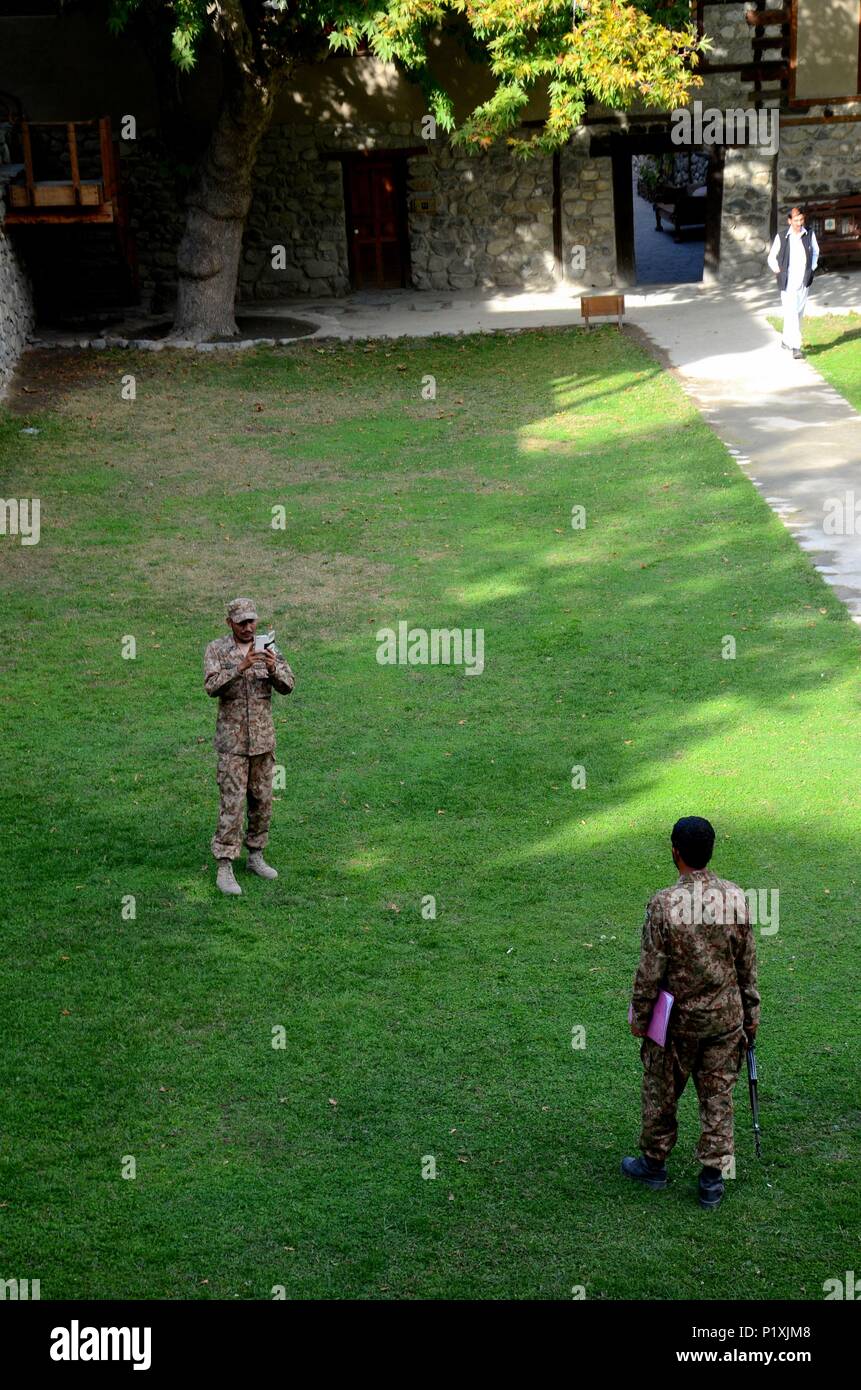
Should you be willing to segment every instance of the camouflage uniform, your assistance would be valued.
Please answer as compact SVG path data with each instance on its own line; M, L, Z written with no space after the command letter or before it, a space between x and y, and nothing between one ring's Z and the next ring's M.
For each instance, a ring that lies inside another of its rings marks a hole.
M756 987L756 960L754 939L742 889L705 869L682 874L674 886L657 892L648 903L643 929L641 954L633 991L634 1024L645 1033L660 988L675 995L665 1048L644 1037L641 1049L643 1067L641 1151L649 1158L664 1162L677 1139L677 1105L689 1076L693 1076L699 1102L701 1134L696 1154L702 1164L721 1169L733 1153L733 1090L746 1053L745 1027L759 1023L760 997ZM701 912L686 913L680 891L703 896Z
M261 661L239 675L238 669L244 657L231 634L211 642L206 649L204 660L204 688L209 695L220 699L214 743L218 756L217 778L220 794L220 805L217 828L210 845L215 859L236 859L241 852L243 811L247 801L248 821L245 843L249 851L262 850L267 842L272 810L272 780L274 765L275 733L271 710L272 689L286 695L292 691L295 681L292 671L275 646L271 649L277 659L272 675Z

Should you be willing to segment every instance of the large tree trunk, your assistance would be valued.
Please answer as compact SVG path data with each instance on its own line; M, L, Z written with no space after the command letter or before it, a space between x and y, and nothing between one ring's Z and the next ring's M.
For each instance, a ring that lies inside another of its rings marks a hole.
M234 304L244 228L252 197L252 177L259 145L271 121L280 81L274 78L266 83L237 72L230 83L208 147L188 194L186 226L177 252L178 294L172 337L201 342L218 335L237 335Z

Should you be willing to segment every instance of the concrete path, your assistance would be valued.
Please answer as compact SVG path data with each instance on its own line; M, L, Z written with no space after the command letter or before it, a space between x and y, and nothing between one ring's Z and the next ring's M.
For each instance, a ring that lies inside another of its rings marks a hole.
M666 354L686 390L738 462L849 609L854 621L861 624L861 416L815 371L815 356L798 362L784 349L766 317L781 313L771 286L723 293L677 289L647 296L629 315ZM823 277L816 281L810 309L814 314L861 312L861 275ZM833 527L839 501L844 535L826 534Z

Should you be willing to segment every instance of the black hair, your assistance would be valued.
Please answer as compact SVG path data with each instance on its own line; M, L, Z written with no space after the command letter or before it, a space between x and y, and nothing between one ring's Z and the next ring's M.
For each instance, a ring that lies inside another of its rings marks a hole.
M696 869L705 868L712 856L716 832L708 820L697 816L689 816L677 820L671 834L671 842L684 862L690 867Z

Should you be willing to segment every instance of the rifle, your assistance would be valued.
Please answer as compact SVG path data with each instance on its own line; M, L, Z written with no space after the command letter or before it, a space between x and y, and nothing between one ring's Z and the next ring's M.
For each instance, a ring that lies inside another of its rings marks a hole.
M755 1048L752 1043L748 1045L747 1056L747 1063L751 1109L753 1118L753 1126L756 1156L761 1158L761 1130L759 1120L758 1081Z

